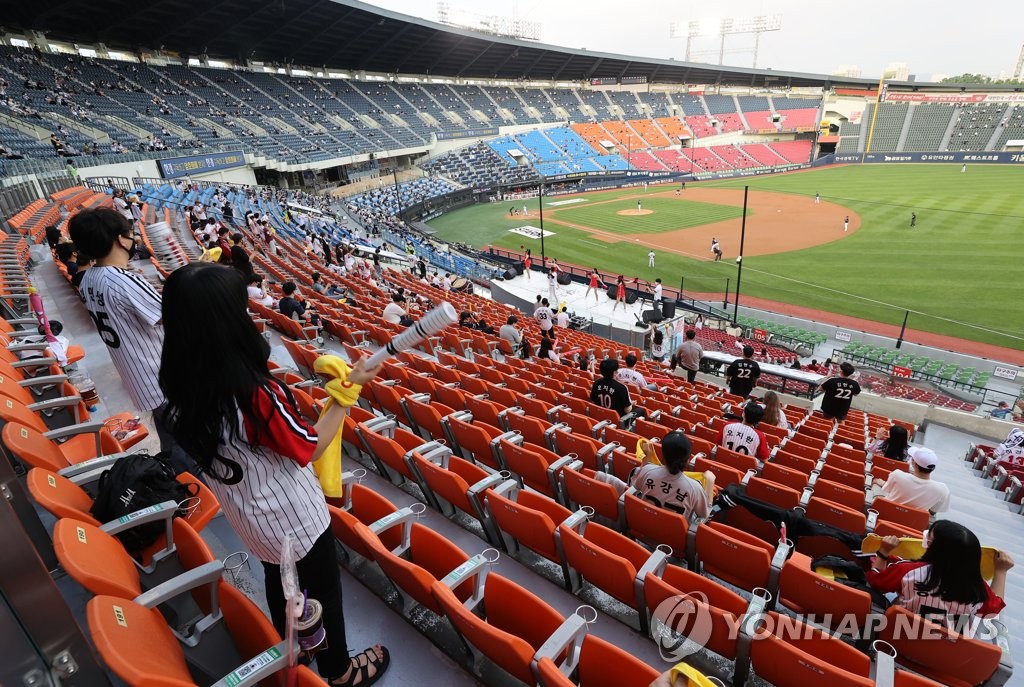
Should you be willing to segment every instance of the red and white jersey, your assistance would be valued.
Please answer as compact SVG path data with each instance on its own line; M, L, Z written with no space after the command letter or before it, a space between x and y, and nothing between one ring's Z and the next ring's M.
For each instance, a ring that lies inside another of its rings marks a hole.
M1013 428L1010 432L1005 440L995 449L994 456L996 461L1009 463L1015 465L1024 465L1024 430L1017 428Z
M724 426L719 432L717 444L742 454L754 456L762 461L766 461L770 455L767 438L760 430L740 422L734 422Z

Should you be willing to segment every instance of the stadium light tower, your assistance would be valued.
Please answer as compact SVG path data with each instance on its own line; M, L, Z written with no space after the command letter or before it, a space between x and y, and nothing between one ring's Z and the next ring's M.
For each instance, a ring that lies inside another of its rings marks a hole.
M723 66L727 35L754 34L755 40L753 51L753 68L757 67L761 34L768 31L781 31L781 15L756 15L754 16L717 19L706 19L672 22L669 28L670 38L675 39L686 38L685 60L689 62L693 56L713 54L713 51L692 52L693 39L719 35L718 64ZM741 48L729 52L747 52Z

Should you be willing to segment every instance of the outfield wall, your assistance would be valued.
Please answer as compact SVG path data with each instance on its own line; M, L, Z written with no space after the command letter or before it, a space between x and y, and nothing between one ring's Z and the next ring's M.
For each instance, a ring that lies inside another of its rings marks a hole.
M1024 164L1024 153L1015 152L942 152L938 153L918 152L908 152L906 153L871 153L837 154L833 160L837 163L942 163L967 164Z

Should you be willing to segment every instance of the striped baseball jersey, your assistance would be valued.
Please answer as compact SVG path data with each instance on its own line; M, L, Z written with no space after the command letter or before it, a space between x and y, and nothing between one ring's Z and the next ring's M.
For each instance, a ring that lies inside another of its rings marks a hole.
M212 478L206 482L217 498L229 522L250 551L262 562L280 563L282 544L288 534L294 535L297 557L304 557L328 527L330 520L323 491L310 463L317 444L317 433L302 417L281 388L271 381L272 389L260 388L252 404L255 417L245 417L239 409L239 426L242 436L231 437L229 427L225 427L219 455L240 465L243 475L238 483L229 485ZM249 446L254 437L260 443L255 447Z
M918 591L917 585L927 580L931 565L920 561L899 561L880 571L871 570L866 573L869 584L875 589L884 593L897 593L896 604L922 616L979 616L988 617L999 613L1005 606L1003 599L995 595L989 586L985 585L986 597L984 601L975 603L967 603L942 599L935 591Z
M159 385L159 373L164 333L162 325L161 296L143 276L131 270L110 266L92 266L86 272L80 286L79 293L133 402L139 411L152 411L164 403L164 397Z

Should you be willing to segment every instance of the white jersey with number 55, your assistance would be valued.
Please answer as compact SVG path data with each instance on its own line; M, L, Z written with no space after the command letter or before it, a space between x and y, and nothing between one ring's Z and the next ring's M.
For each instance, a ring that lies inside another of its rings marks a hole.
M161 296L143 276L133 271L110 266L93 266L87 270L80 287L80 295L134 403L139 411L151 411L161 405L165 400L159 386L159 371L163 341Z

